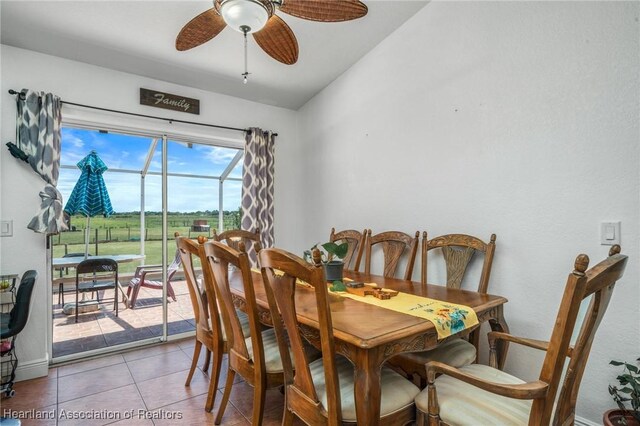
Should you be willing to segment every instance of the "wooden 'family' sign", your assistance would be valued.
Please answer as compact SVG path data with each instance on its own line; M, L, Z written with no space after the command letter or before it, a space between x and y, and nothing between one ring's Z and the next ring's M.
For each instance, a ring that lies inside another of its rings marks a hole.
M147 89L140 88L140 104L166 109L190 113L199 115L200 110L199 107L199 100L195 99Z

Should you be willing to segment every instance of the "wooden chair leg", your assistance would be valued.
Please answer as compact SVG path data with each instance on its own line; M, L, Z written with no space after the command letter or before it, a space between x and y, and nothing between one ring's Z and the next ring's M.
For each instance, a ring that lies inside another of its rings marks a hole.
M205 407L206 411L211 412L215 401L215 396L218 388L218 384L221 370L223 353L222 347L216 347L214 342L212 369L213 370L210 375L210 383L209 392L206 403ZM229 374L230 376L232 370L228 369Z
M196 340L194 349L194 353L192 359L190 370L185 383L185 386L190 386L190 383L193 375L197 366L197 364L202 346L202 342Z
M211 351L207 348L206 347L205 359L202 370L205 373L207 373L209 369L209 367L211 363Z
M252 425L262 425L266 392L266 380L256 380L254 391L253 406Z
M229 368L225 384L225 389L223 394L223 398L219 407L214 423L218 426L221 422L230 396L231 391L235 377L236 372Z
M294 416L295 416L292 412L287 409L286 404L285 404L283 417L283 421L282 425L285 426L292 426L294 421Z

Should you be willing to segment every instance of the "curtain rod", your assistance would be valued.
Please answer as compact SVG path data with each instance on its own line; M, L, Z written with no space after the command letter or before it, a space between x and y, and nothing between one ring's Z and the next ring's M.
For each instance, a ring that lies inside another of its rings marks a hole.
M248 132L248 129L238 128L197 122L175 119L129 112L81 104L65 101L60 101L64 104L91 109L133 116L167 121L170 123L176 122L177 123L189 124L222 129L239 131L244 132ZM8 93L12 95L18 95L21 100L25 100L23 92L18 92L9 88ZM278 136L278 133L273 133L273 136Z

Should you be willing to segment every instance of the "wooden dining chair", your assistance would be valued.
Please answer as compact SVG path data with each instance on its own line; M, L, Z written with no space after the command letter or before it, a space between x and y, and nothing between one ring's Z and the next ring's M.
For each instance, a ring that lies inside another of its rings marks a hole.
M199 247L204 271L212 275L221 309L221 313L230 344L228 353L229 369L222 401L215 419L215 424L220 424L230 396L236 373L254 388L252 424L258 426L262 424L266 393L266 389L282 386L284 382L282 362L274 330L270 328L263 331L260 322L253 284L251 268L245 246L241 240L238 244L238 250L216 241L210 241ZM246 310L250 328L250 336L244 333L233 300L229 282L229 266L234 266L241 277L245 296Z
M494 424L565 425L574 424L575 406L582 377L595 334L608 305L616 282L623 276L628 257L620 254L620 246L612 246L609 257L588 271L589 256L582 254L576 258L574 270L568 277L564 293L549 342L518 337L499 332L489 332L490 366L475 364L458 369L439 362L431 362L426 365L428 387L415 399L418 410L418 425L463 425ZM546 353L537 381L527 382L497 369L496 345L499 341L520 344ZM591 298L576 343L571 347L571 340L581 304L586 298ZM562 384L561 379L567 356L569 365Z
M332 227L329 240L331 242L348 242L348 250L344 260L345 268L349 270L359 271L360 265L364 251L367 231L365 228L362 232L355 230L344 230L337 233Z
M223 354L228 352L228 343L220 315L212 278L203 267L204 276L201 280L197 279L194 266L194 260L200 258L200 245L206 241L205 236L198 242L176 234L176 240L193 309L196 323L196 339L191 367L184 386L189 386L198 362L203 345L206 351L205 361L202 371L207 373L213 356L212 368L207 398L205 405L206 411L212 411L218 386ZM248 329L248 319L244 318L244 327Z
M486 294L495 250L496 235L492 234L488 244L476 237L462 234L450 234L439 236L429 240L427 233L423 231L422 242L421 265L421 284L427 284L427 271L428 253L436 249L441 249L446 269L446 288L460 289L468 265L476 253L484 254L483 266L477 290L478 293ZM424 366L427 362L434 361L442 362L459 369L476 361L480 337L480 327L476 327L469 335L468 341L462 338L452 339L430 351L417 352L401 354L393 358L389 362L409 377L413 377L415 382L423 385L427 380Z
M285 405L283 425L292 425L295 415L308 424L314 425L321 424L338 425L344 422L353 423L357 422L354 395L354 367L348 360L336 353L327 284L320 260L320 254L316 248L313 255L314 265L309 264L299 257L280 249L263 249L259 255L265 290L269 304L285 373ZM419 388L389 368L383 367L381 371L381 415L383 424L401 425L412 421L416 415L412 397L419 393ZM313 287L304 291L314 291L316 301L322 358L309 363L306 356L295 304L295 293L298 287L297 279L309 284ZM294 375L293 364L296 368Z
M261 248L261 241L260 230L256 228L255 232L238 229L229 230L218 234L216 229L213 229L213 240L225 243L227 245L237 250L239 249L239 243L243 242L253 266L257 265L257 253Z
M396 273L399 262L405 252L408 252L407 263L404 275L404 280L410 280L412 276L417 250L419 237L419 232L416 232L414 237L402 232L396 231L389 231L380 233L372 236L370 228L367 232L366 244L365 274L370 274L371 267L372 251L373 246L379 245L382 247L384 259L384 266L383 275L386 277L394 277Z

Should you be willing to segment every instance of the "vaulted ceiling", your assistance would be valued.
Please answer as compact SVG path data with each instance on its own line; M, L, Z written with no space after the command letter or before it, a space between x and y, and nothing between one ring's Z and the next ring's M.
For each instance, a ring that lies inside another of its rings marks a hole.
M175 38L181 27L193 17L211 7L211 1L10 1L4 0L0 2L1 24L1 43L188 86L225 94L272 105L293 109L300 107L340 75L426 4L425 0L402 1L398 0L388 1L364 0L370 10L365 17L354 21L335 23L322 23L303 20L283 13L278 13L289 25L297 37L300 49L298 62L291 66L281 64L267 56L251 38L248 49L250 83L243 85L241 75L244 70L243 35L228 28L213 40L189 51L179 52L175 49Z

